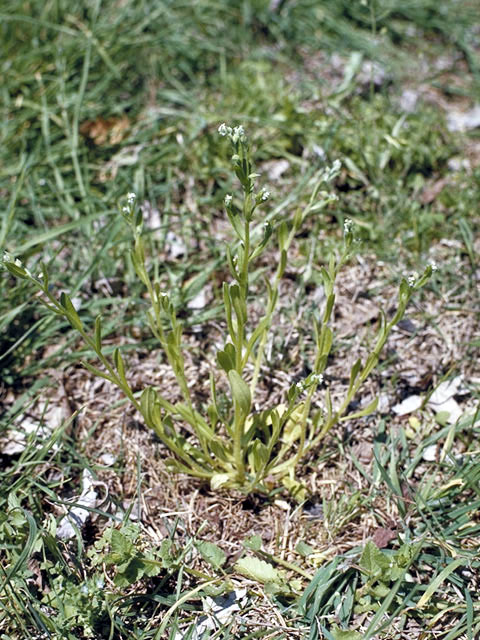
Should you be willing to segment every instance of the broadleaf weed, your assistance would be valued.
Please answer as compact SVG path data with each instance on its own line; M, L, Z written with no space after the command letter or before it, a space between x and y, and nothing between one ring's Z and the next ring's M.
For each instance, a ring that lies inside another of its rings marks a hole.
M182 398L173 404L156 388L149 386L137 397L128 383L128 370L118 347L110 360L103 351L101 317L96 318L93 338L88 332L68 295L62 294L59 301L52 292L46 267L42 265L40 275L35 276L17 259L6 252L2 263L13 276L30 281L43 295L39 300L53 313L65 317L99 359L103 370L84 362L86 369L118 386L174 457L167 461L169 468L210 482L212 488L236 488L247 492L266 490L266 477L276 477L294 492L302 489L295 478L295 470L302 458L319 444L334 426L342 421L363 416L375 410L375 401L359 412L348 414L348 407L364 382L375 368L384 345L392 328L403 316L411 296L426 283L435 267L429 264L422 275L401 279L396 314L389 320L383 311L375 343L365 362L357 361L351 369L349 386L343 401L334 408L328 388L323 388L323 376L332 347L334 335L330 325L335 303L335 284L340 270L352 254L354 237L350 219L344 223L343 247L337 256L333 252L321 272L326 302L322 313L314 319L315 353L312 373L302 381L291 385L284 404L257 412L253 410L268 338L279 296L279 286L287 266L289 249L307 217L323 209L337 197L327 189L342 168L339 161L320 172L308 203L296 211L292 219L283 218L262 223L260 214L270 195L266 188L255 190L258 174L254 172L249 144L242 126L231 128L222 123L218 132L231 143L233 170L241 186L240 196L226 195L224 205L235 239L224 251L232 281L223 283L223 299L226 328L224 344L216 353L217 370L210 379L211 396L208 408L197 407L187 378L182 340L182 327L170 296L150 275L142 234L142 215L134 193L127 194L120 210L131 231L133 245L131 259L137 276L147 290L150 304L148 319L151 330L161 346L178 383ZM277 266L271 281L265 280L266 304L263 316L254 327L249 318L250 276L256 260L275 241L278 254ZM220 407L216 389L219 374L225 376L230 390L231 408L227 411ZM324 411L312 411L313 398L319 389L324 392ZM193 438L187 437L182 426L186 425Z

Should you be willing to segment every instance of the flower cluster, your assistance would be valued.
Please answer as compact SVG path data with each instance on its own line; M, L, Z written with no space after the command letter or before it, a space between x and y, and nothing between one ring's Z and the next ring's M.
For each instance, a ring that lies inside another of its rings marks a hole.
M136 198L136 194L133 192L129 192L126 196L127 205L122 206L122 213L127 215L132 213L132 209Z
M408 276L407 279L408 284L410 287L414 287L415 284L419 276L418 277L418 273L414 272Z
M234 127L227 126L226 123L222 123L218 128L218 133L222 136L229 136L229 137L233 143L238 142L241 138L245 136L245 131L243 126L241 125Z
M319 374L313 373L305 379L297 382L295 386L298 392L300 393L304 391L314 384L319 385L323 383L324 379L323 375Z

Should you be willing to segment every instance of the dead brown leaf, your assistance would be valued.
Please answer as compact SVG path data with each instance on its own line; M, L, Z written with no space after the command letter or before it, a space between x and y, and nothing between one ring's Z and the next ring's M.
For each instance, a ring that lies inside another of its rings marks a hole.
M375 530L372 540L379 549L384 548L388 546L389 542L397 537L396 532L390 528L380 527Z
M119 144L124 138L126 133L130 127L130 120L124 115L120 117L110 117L105 119L101 116L93 120L89 120L82 123L79 129L81 134L93 141L95 145L102 145L107 143L113 145Z

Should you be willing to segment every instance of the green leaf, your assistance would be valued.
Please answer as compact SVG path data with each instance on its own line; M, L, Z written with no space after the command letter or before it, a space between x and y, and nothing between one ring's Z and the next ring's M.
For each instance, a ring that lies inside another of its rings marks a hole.
M122 382L126 383L125 370L123 359L120 352L119 348L117 347L114 352L114 363L120 378L121 378Z
M101 332L101 315L98 315L95 321L95 344L97 352L100 353L101 351L101 341L102 337Z
M287 262L287 254L285 249L282 249L282 250L280 254L279 277L283 276L284 273L286 268Z
M217 569L224 565L226 560L226 556L223 550L215 544L208 541L203 541L197 544L197 548L205 561L212 565L213 567Z
M351 370L350 375L349 390L352 389L356 379L358 376L361 369L362 364L360 358L358 358Z
M228 373L228 376L234 401L244 416L247 416L250 410L251 404L251 396L249 387L243 380L236 370L231 369Z
M248 458L250 464L253 472L257 474L264 469L269 460L269 450L267 446L258 439L255 439L252 444L252 447L249 453Z
M231 474L225 473L218 473L212 475L210 479L210 485L213 491L217 489L228 484L232 480Z
M343 629L331 629L330 632L334 640L361 640L365 637L357 631L341 630Z
M231 224L235 232L241 241L245 241L245 226L240 212L236 206L233 205L227 209L227 214Z
M377 547L373 541L368 541L362 553L359 564L367 573L371 577L379 577L385 571L391 567L390 558Z
M220 366L227 374L230 370L235 368L236 360L236 350L234 346L230 343L228 343L223 351L217 351L217 360Z
M328 296L323 320L326 324L330 318L333 308L335 301L335 295L336 294L332 293Z
M332 346L333 340L333 332L330 327L324 325L321 336L321 343L320 347L322 356L328 356L330 352Z
M468 560L464 558L457 558L448 564L431 582L415 607L418 609L422 609L428 603L435 592L451 573L459 567L468 563Z
M295 551L300 555L304 557L308 557L309 556L314 552L314 548L302 540L300 540L297 544L295 548Z
M2 263L4 264L4 265L10 273L16 277L23 279L30 279L24 268L16 265L12 262L8 262L6 261Z
M280 251L283 252L287 246L288 236L289 235L288 228L286 221L282 221L279 226L278 229L278 240Z
M111 546L111 552L104 558L107 565L112 564L121 565L133 558L136 552L132 541L127 538L121 531L114 529L111 533L111 538L110 542Z
M242 544L246 548L255 551L260 551L262 547L262 538L257 534L255 534L245 539Z
M252 557L246 557L240 559L235 565L235 570L246 577L262 583L276 583L278 584L282 582L281 576L278 571L270 564L262 560Z
M80 363L81 361L82 366L92 373L96 376L103 378L113 383L115 383L115 382L112 377L86 362L86 361L81 360Z
M62 292L60 300L62 306L65 311L67 318L72 326L74 328L79 331L83 331L83 325L77 312L70 298L67 294L63 293Z
M355 419L366 416L375 411L378 405L378 397L376 397L368 406L361 410L352 414L350 414L341 418L340 421Z
M229 453L227 448L224 446L223 441L212 439L210 439L208 443L208 447L213 454L215 458L223 462L233 462L233 456Z

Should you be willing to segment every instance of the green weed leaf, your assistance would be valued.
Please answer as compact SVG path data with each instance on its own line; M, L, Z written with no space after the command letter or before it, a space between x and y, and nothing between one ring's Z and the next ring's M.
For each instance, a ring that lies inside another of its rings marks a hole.
M66 316L73 328L79 331L83 331L83 325L77 312L70 298L67 294L63 293L61 295L60 301L63 308L65 310Z
M252 557L246 557L240 559L235 565L235 570L246 577L255 580L264 584L269 583L273 583L280 584L282 581L281 576L277 569L270 564L262 560Z
M210 564L217 569L224 565L226 560L226 556L224 552L221 548L214 544L208 541L202 541L196 545L198 549L204 560Z
M244 416L248 415L251 405L251 396L249 387L243 380L236 370L231 369L228 373L228 376L234 401Z

